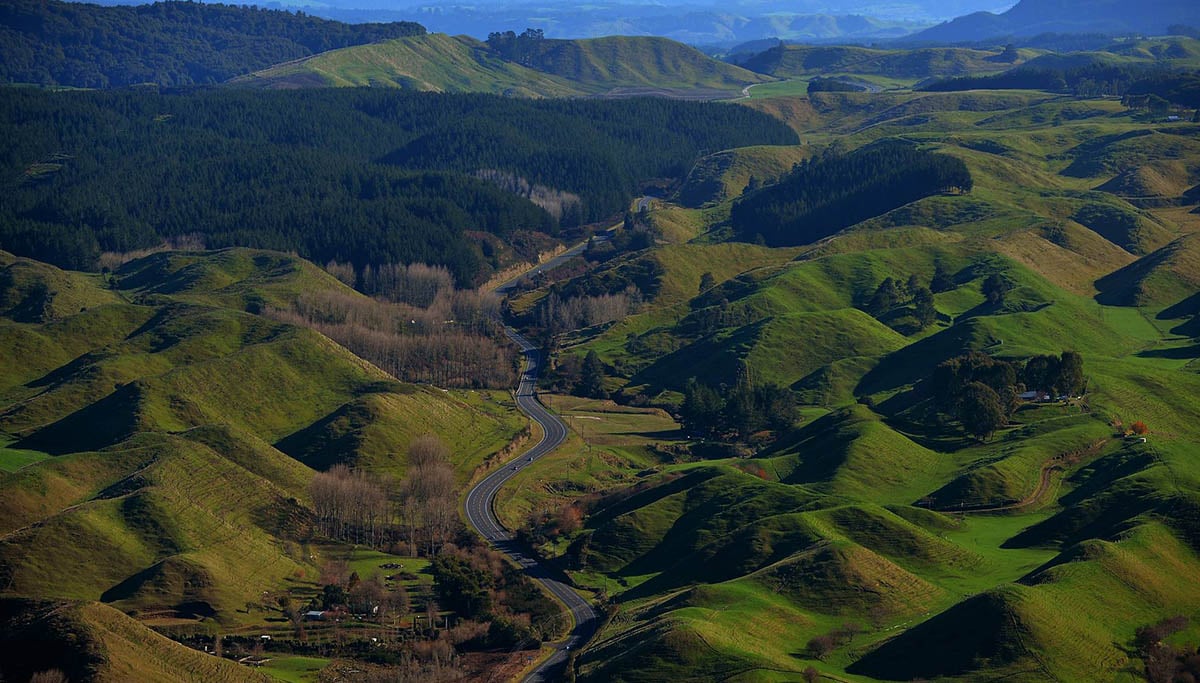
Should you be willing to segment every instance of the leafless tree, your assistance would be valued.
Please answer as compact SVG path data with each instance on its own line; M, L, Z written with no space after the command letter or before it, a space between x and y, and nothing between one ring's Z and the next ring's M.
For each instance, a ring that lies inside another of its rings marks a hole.
M408 454L408 469L402 486L401 501L402 515L410 532L409 539L423 538L427 553L432 555L449 539L457 519L457 500L452 467L449 461L449 450L437 436L426 435L417 438L410 444Z

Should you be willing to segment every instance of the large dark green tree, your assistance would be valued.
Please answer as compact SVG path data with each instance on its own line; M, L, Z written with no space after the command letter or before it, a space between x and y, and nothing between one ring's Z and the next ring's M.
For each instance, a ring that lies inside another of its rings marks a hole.
M1000 396L989 386L981 382L971 382L964 389L960 398L958 415L961 423L966 431L982 441L991 437L995 431L1006 423L1006 412Z
M901 296L895 281L890 277L886 277L878 287L868 303L868 311L873 315L880 315L890 310L896 306L900 300Z
M927 327L935 322L937 318L937 312L934 303L934 298L932 292L927 288L922 286L916 288L913 294L914 317L917 319L919 325L923 328Z
M684 399L681 409L681 421L684 427L689 431L702 434L710 434L715 432L718 426L723 406L723 400L714 388L699 382L693 377L688 380L684 393Z
M1068 395L1076 395L1082 393L1085 385L1085 379L1083 373L1083 362L1082 357L1079 353L1072 351L1064 351L1061 355L1058 372L1054 387L1057 392Z
M990 305L997 306L1003 303L1006 296L1014 287L1012 281L1002 275L997 273L993 273L986 277L981 286L981 291Z
M576 389L579 395L591 398L604 398L608 396L603 386L604 372L604 366L595 351L591 350L586 355L582 364L580 381Z
M452 554L441 554L434 558L430 566L430 570L434 578L434 590L441 606L454 611L459 615L466 618L474 618L484 613L491 608L491 589L496 585L491 574L475 567L465 558Z

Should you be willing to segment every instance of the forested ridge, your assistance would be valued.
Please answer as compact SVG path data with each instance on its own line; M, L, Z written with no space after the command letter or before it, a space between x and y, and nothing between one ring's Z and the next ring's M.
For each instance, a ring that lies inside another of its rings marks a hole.
M751 192L732 206L731 221L735 233L742 239L756 241L760 239L770 246L785 246L811 243L849 226L921 198L947 191L969 191L974 183L962 160L924 150L909 142L892 139L872 144L846 155L832 155L798 164L791 173L776 184Z
M130 251L157 245L165 238L195 237L207 247L244 246L289 250L321 263L334 259L356 265L421 262L447 266L460 284L476 283L500 263L494 245L467 234L485 232L509 240L520 231L556 232L558 220L527 199L473 176L483 170L498 170L538 184L576 194L581 200L566 210L561 222L571 225L621 212L646 178L681 176L703 149L795 142L795 135L777 120L742 107L651 99L612 101L525 101L482 95L450 95L362 90L257 92L200 89L165 93L138 91L54 92L9 88L0 104L0 162L5 190L0 201L0 248L71 268L91 268L102 251Z
M103 7L98 5L47 0L6 0L0 7L0 82L96 88L148 83L168 86L217 83L274 64L332 49L424 33L424 27L411 21L381 24L348 24L285 11L196 2L158 2L148 5Z
M924 91L945 92L984 89L1026 89L1059 91L1068 90L1077 96L1086 97L1124 95L1153 95L1168 103L1191 107L1200 107L1200 74L1193 70L1178 70L1143 64L1117 64L1098 61L1076 66L1043 66L1031 64L988 76L966 76L934 81L921 87Z

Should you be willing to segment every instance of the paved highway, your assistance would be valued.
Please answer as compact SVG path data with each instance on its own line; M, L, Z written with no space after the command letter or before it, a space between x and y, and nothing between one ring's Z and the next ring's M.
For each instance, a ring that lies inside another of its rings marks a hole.
M526 677L525 681L533 682L561 680L569 651L575 651L589 640L596 630L598 619L590 604L569 586L559 580L516 542L495 516L493 507L497 492L506 482L531 462L550 452L566 439L567 429L563 422L547 410L536 398L535 385L540 369L540 354L535 346L511 328L506 328L506 334L522 349L526 363L517 389L516 400L518 407L542 427L544 437L530 449L491 474L469 491L465 503L466 519L484 538L519 564L532 579L536 580L568 608L574 620L574 628L566 641L560 644L556 652Z

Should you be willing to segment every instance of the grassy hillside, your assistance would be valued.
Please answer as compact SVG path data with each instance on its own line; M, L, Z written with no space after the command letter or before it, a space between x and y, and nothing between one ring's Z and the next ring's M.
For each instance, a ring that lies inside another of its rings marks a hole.
M717 204L738 196L751 184L770 184L789 172L793 165L811 157L811 151L798 147L750 147L724 151L709 155L697 161L689 173L678 193L679 202L686 207Z
M271 679L250 668L188 648L153 632L112 607L97 603L37 601L6 598L0 600L0 650L3 654L0 672L12 680L24 680L38 672L59 671L70 680L119 681L138 680L177 681L264 682Z
M443 34L428 34L322 53L312 57L278 65L232 80L233 84L252 87L281 88L370 86L441 92L480 92L529 96L569 96L583 94L582 88L566 80L506 61L490 53L485 44L465 36L454 37Z
M535 53L520 62L507 60L484 43L465 36L429 34L336 50L276 66L233 80L235 85L274 88L373 86L441 92L481 92L531 97L563 97L606 94L621 95L646 94L730 96L746 85L767 80L764 76L709 58L693 48L666 39L649 37L616 37L581 40L541 40Z
M246 605L270 591L309 590L317 575L307 488L315 470L347 462L396 478L404 474L404 454L411 439L432 432L445 439L462 480L525 428L507 396L473 392L457 394L399 383L315 332L274 322L244 311L289 302L302 292L337 291L351 297L344 285L299 259L273 252L231 251L156 254L125 265L106 282L4 255L7 310L19 312L0 321L5 381L0 388L0 426L9 465L0 476L0 566L6 595L106 602L138 617L237 624Z
M1016 63L1000 59L1000 51L991 51L960 48L928 48L892 50L847 46L784 45L763 52L743 63L746 68L756 72L782 78L797 78L821 75L843 75L874 76L913 81L927 78L1001 71L1013 64L1025 61L1037 53L1021 50Z
M1200 471L1190 454L1197 448L1197 269L1190 254L1197 222L1189 189L1198 159L1188 125L1173 127L1130 114L1114 100L1080 100L1041 93L990 92L933 97L912 93L820 93L808 98L750 99L745 104L784 117L807 144L787 154L837 154L889 135L908 139L964 160L975 182L971 193L931 197L894 209L773 261L751 244L730 243L725 210L746 184L745 169L780 168L781 150L738 150L705 159L677 199L705 209L655 208L673 241L628 258L661 264L661 291L624 320L563 336L564 353L596 352L605 364L605 387L620 397L678 410L688 376L725 391L742 383L786 385L800 403L794 428L752 435L739 444L663 448L624 478L581 473L573 481L589 493L583 529L544 550L562 555L577 582L613 597L613 617L579 659L580 679L638 681L687 676L742 681L799 680L809 666L835 680L945 679L1086 680L1136 678L1144 667L1132 642L1135 629L1173 615L1200 616L1188 579L1200 570ZM981 441L935 406L926 382L939 362L971 350L1014 361L1067 349L1082 353L1088 390L1077 400L1020 406L994 436ZM874 311L870 303L883 279L929 287L937 271L947 280L935 289L933 322L915 325L911 303ZM984 281L999 276L1011 286L999 302L988 302ZM1123 435L1138 420L1153 425L1144 442ZM550 496L533 492L521 497L525 510ZM703 272L712 273L712 288L691 289ZM1193 627L1178 642L1195 642Z
M539 43L530 59L530 65L534 68L586 86L610 89L615 87L647 89L652 92L661 89L710 89L736 92L746 85L768 81L760 74L708 58L696 49L668 39L654 37L611 36L584 40L544 40Z

